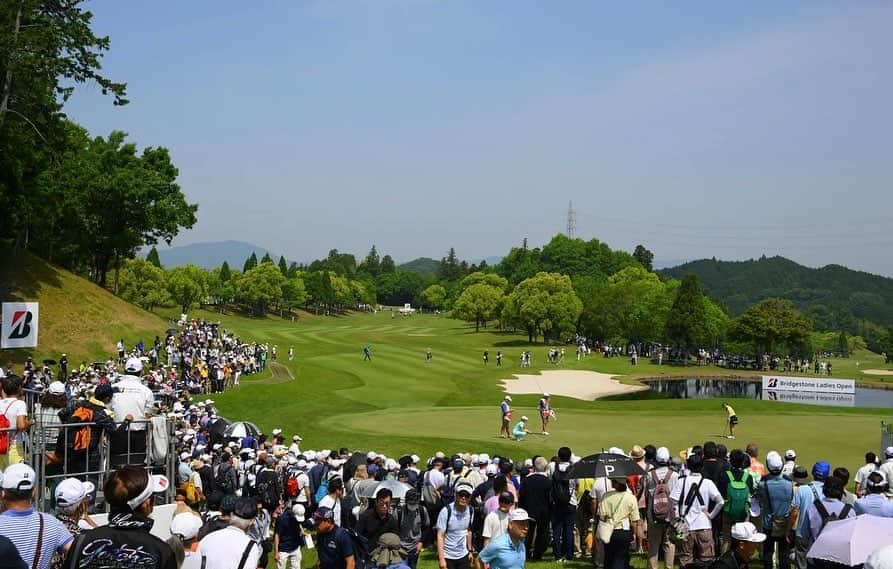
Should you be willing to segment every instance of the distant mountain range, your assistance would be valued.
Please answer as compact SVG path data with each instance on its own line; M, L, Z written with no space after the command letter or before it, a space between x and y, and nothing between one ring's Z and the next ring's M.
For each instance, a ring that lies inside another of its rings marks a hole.
M884 326L893 325L893 279L850 269L839 265L830 265L819 268L810 268L780 256L744 261L721 261L714 259L697 260L660 271L664 275L675 278L691 273L696 275L706 293L723 304L732 315L738 315L750 305L770 297L786 298L792 301L798 309L812 317L820 329L857 330L859 320L868 320Z
M246 259L254 252L260 260L268 250L257 245L240 241L229 240L216 242L203 242L157 250L163 267L170 268L188 264L192 264L207 269L211 269L221 265L225 260L232 268L241 270ZM274 261L278 261L279 255L275 255L271 252L270 254ZM149 251L145 250L143 256Z

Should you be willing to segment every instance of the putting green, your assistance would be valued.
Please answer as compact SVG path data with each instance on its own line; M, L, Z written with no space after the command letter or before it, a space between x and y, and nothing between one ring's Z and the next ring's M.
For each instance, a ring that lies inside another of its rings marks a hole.
M770 450L784 451L792 447L805 462L834 457L835 465L861 466L865 451L877 447L878 422L874 417L861 415L788 415L777 413L766 413L744 416L733 441L722 438L724 416L720 411L708 416L702 413L688 415L662 409L656 401L653 410L620 411L574 410L559 413L559 420L550 424L548 436L538 434L541 426L535 410L520 409L515 412L516 419L523 413L531 419L527 427L532 433L522 441L508 443L498 438L499 418L495 410L476 408L450 408L371 412L338 417L344 429L382 434L382 440L412 432L421 438L436 439L444 451L484 452L496 444L507 449L513 458L526 457L536 454L551 456L560 445L568 445L579 454L590 454L616 445L627 450L634 445L650 443L667 447L675 454L693 444L713 440L730 448L741 448L749 442L757 442L762 455ZM453 441L458 439L474 445L457 448Z

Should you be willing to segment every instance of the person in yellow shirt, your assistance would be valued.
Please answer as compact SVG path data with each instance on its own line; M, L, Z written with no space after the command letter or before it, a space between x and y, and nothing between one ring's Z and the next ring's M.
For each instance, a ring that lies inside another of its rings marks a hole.
M588 557L590 553L587 543L589 534L592 530L594 486L594 478L577 479L576 499L578 504L575 516L575 524L577 535L577 540L575 540L575 551L584 557Z
M600 528L597 532L597 538L602 540L605 545L604 569L622 569L629 567L630 547L634 537L643 538L642 528L637 500L634 495L627 490L627 484L625 479L611 479L612 491L607 493L599 503L598 512L598 521L600 525L612 528L610 535L602 535Z
M728 438L733 439L735 438L734 433L735 426L740 422L736 414L734 409L727 403L723 401L723 408L728 412L728 417L727 421L729 433Z

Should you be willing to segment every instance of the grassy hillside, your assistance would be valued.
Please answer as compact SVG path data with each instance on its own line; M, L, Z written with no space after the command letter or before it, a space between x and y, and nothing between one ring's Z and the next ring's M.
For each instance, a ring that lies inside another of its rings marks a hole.
M163 335L168 326L164 319L127 302L87 280L46 262L26 252L20 252L15 257L7 246L0 249L0 298L4 301L38 301L40 305L39 345L36 350L21 349L0 351L0 361L22 362L30 354L36 359L51 358L57 359L62 352L66 352L72 365L84 360L104 359L114 352L117 339L124 338L128 346L132 346L141 338L148 344L157 335Z
M803 266L783 257L765 258L736 262L707 259L690 262L660 272L677 279L689 273L696 274L706 292L724 304L733 315L738 315L750 305L770 297L791 299L798 309L814 318L817 328L854 331L857 320L865 319L885 326L893 325L893 279L853 270L837 265L830 265L816 269Z

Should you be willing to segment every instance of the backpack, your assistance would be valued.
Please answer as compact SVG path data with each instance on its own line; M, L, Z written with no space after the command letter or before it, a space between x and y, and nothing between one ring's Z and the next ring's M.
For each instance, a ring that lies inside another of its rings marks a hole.
M187 505L193 506L202 501L204 497L199 489L195 485L191 478L181 484L180 489L185 491Z
M829 522L846 519L851 511L852 507L850 504L845 504L841 511L838 513L832 514L828 512L823 502L819 497L815 488L812 484L809 484L810 487L814 496L814 506L820 514L822 521L821 533Z
M232 469L232 465L226 465L230 468L224 468L223 465L219 465L214 480L215 486L225 494L232 494L235 492L235 488L232 479L228 474Z
M724 513L733 523L747 520L749 512L749 505L750 493L746 481L747 473L742 472L738 480L731 471L726 471L726 474L729 479L729 483L727 492L728 496L723 509Z
M9 430L11 426L6 413L16 401L12 400L0 416L0 455L7 455L9 450L10 432Z
M441 489L441 502L443 506L447 506L455 501L455 489L458 484L463 481L466 481L461 474L451 473L453 474L448 475L444 484Z
M424 476L420 477L420 493L422 502L426 505L430 507L434 506L438 502L436 491L429 483L430 474L431 470L425 472Z
M353 546L354 554L355 569L370 569L374 567L371 558L369 547L368 540L352 529L342 528L336 528L335 531L339 531L347 533Z
M571 501L570 488L570 482L567 476L567 470L563 471L557 467L552 476L552 484L550 492L551 499L555 507L559 509L567 509Z
M264 504L277 504L279 501L279 497L276 485L276 480L265 476L263 479L256 484L257 495Z
M319 503L325 496L329 494L329 480L325 477L321 480L314 496L314 502Z
M296 476L289 476L286 481L285 488L285 493L288 498L293 498L297 497L299 489L299 484Z
M664 523L668 523L672 521L674 517L674 508L670 499L670 489L668 483L673 473L669 467L663 481L659 478L655 470L650 471L655 485L653 492L652 507L652 516L655 522Z

